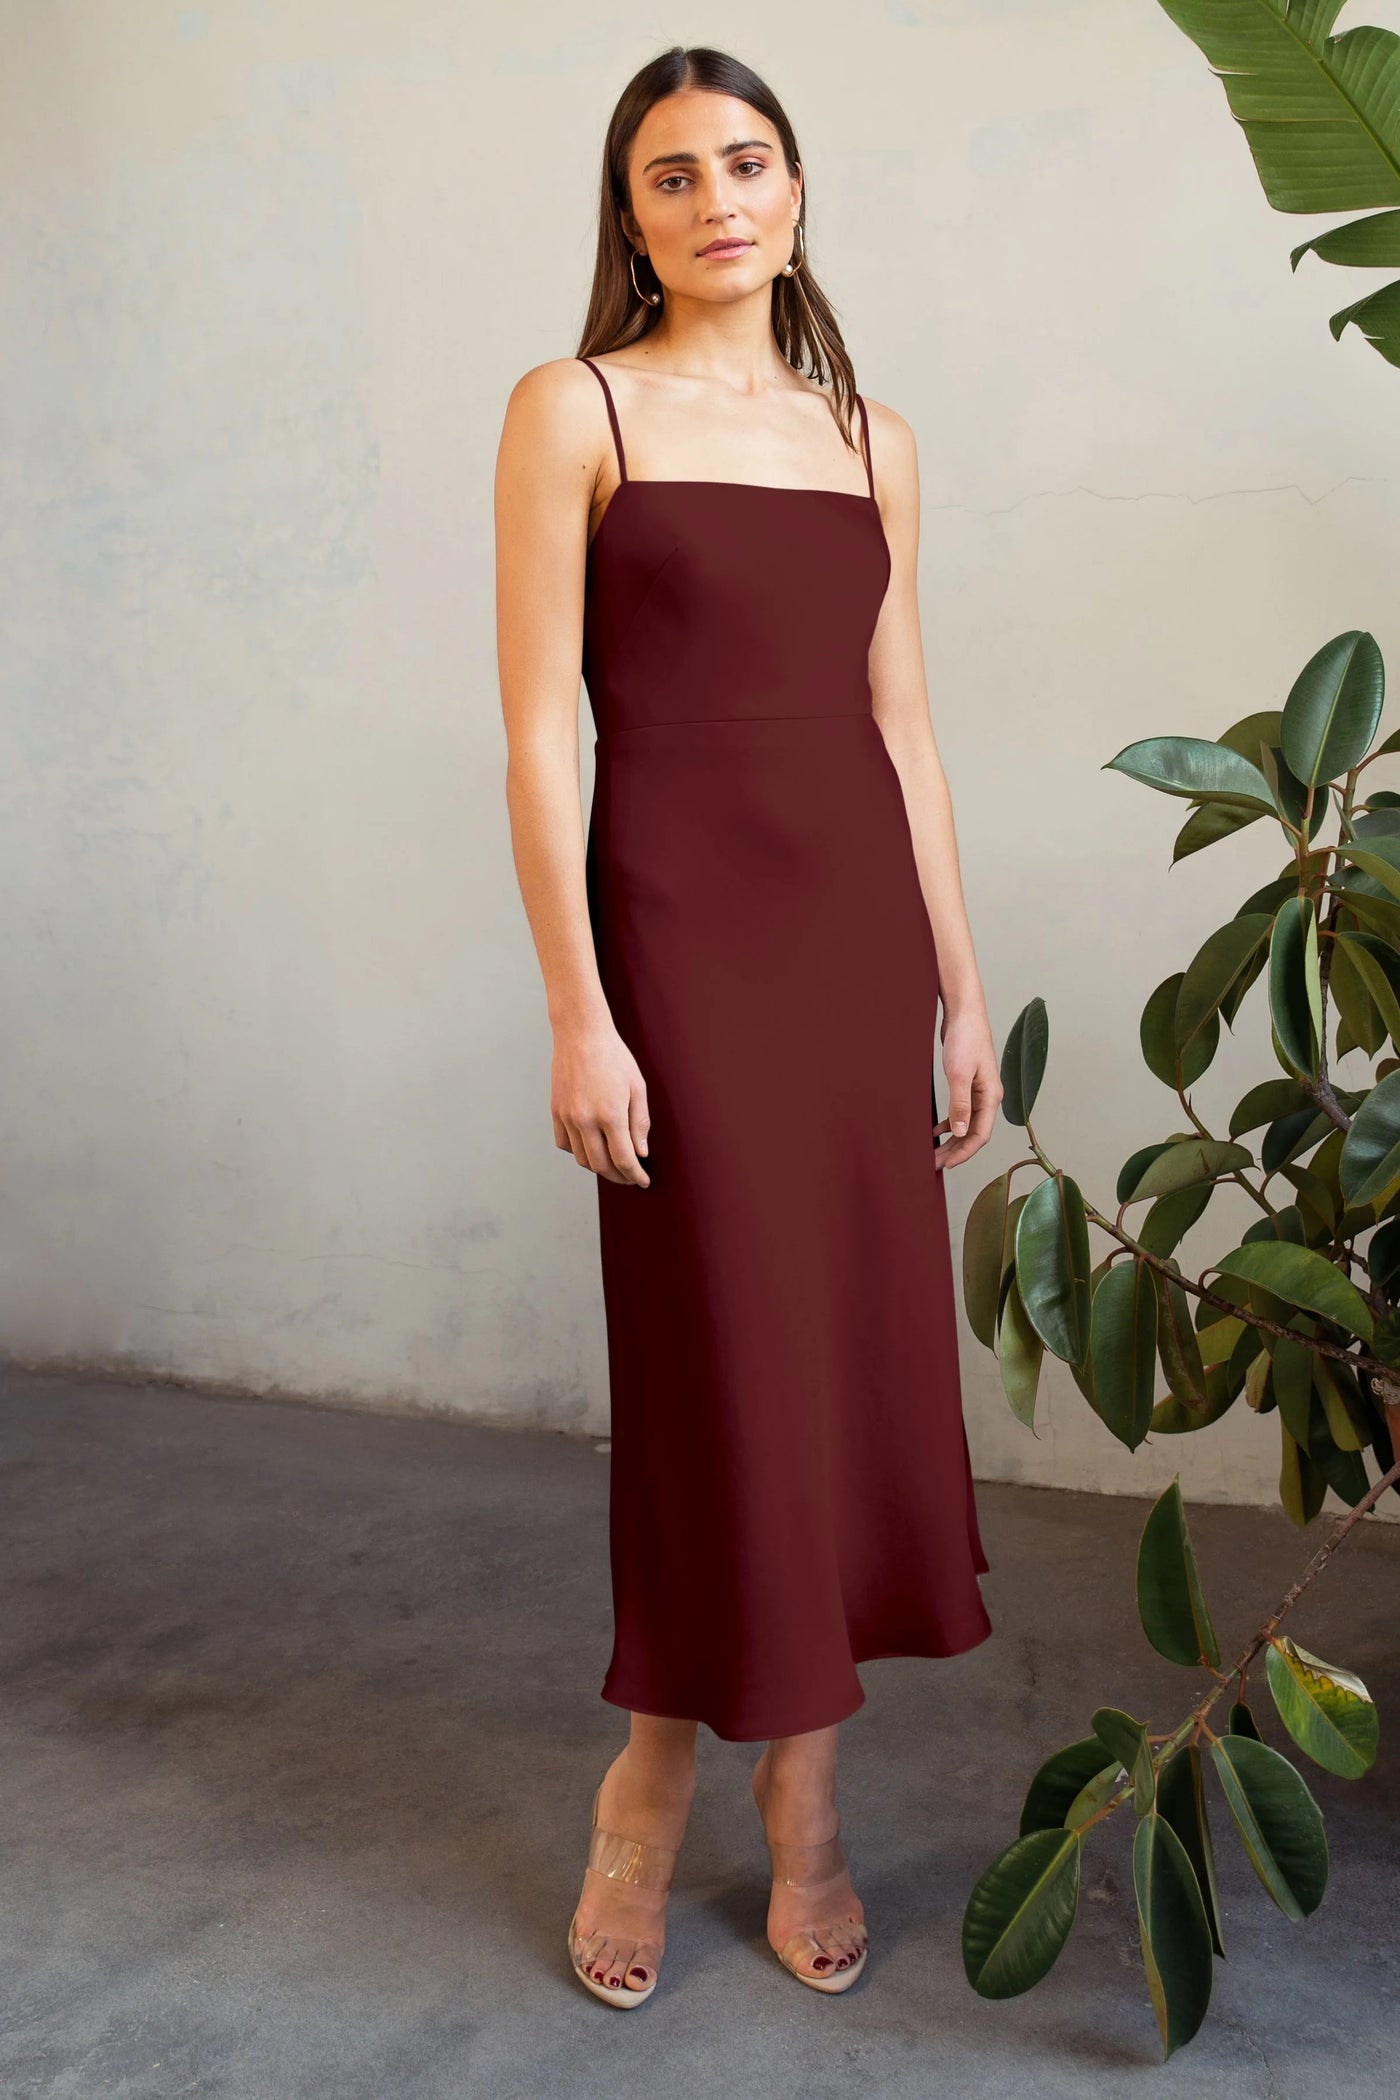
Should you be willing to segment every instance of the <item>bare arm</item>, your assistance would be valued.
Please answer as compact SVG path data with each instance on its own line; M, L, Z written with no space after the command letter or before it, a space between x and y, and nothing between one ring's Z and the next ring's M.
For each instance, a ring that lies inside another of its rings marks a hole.
M990 1135L1003 1090L962 890L951 797L930 721L917 595L920 494L915 439L905 419L866 397L871 419L871 455L892 564L890 582L870 649L870 673L874 710L903 790L923 893L935 939L944 1017L941 1035L952 1139L938 1148L940 1166L955 1165L979 1149Z
M608 439L605 405L595 376L576 360L562 359L532 369L516 384L507 407L498 454L495 491L498 668L508 747L506 790L516 873L544 979L548 1013L555 1038L550 1101L556 1144L608 1180L650 1185L639 1156L646 1151L648 1116L644 1078L615 1027L600 979L587 906L584 824L580 793L578 724L588 523Z

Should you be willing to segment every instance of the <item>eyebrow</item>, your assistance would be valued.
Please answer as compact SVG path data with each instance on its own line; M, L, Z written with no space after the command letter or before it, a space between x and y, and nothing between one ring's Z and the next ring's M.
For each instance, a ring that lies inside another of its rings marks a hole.
M641 171L643 175L655 166L671 163L699 164L700 156L693 152L681 150L652 158ZM764 139L750 139L731 142L721 149L721 156L725 157L740 150L757 147L773 150L773 141Z

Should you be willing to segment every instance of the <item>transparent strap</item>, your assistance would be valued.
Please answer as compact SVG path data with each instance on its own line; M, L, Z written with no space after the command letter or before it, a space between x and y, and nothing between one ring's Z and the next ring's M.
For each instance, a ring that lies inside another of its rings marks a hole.
M768 1840L772 1866L772 1879L790 1886L801 1888L827 1881L842 1871L846 1863L838 1832L828 1839L815 1844L801 1845Z
M640 1887L665 1890L669 1888L677 1855L675 1850L656 1843L630 1838L595 1826L591 1839L588 1862L590 1868L611 1878Z
M843 1874L847 1863L838 1833L826 1840L808 1846L768 1840L774 1882L801 1889L819 1890ZM824 1940L845 1944L853 1952L864 1945L866 1928L849 1907L828 1913L819 1898L815 1906L823 1914L794 1932L777 1952L786 1967L810 1974L814 1958L830 1951Z

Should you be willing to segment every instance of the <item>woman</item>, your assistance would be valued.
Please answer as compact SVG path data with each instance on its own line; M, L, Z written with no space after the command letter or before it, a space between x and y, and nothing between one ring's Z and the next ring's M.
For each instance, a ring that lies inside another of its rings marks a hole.
M612 1416L610 1547L615 1640L601 1696L630 1711L630 1738L598 1785L584 1886L568 1932L575 1972L598 1997L630 2009L655 1989L672 1868L692 1797L697 1723L728 1739L768 1742L752 1777L773 1868L767 1937L786 1968L815 1989L845 1990L866 1962L865 1921L841 1849L834 1790L839 1722L864 1701L855 1663L884 1655L950 1656L991 1632L976 1578L984 1569L961 1408L943 1170L987 1141L1002 1089L961 893L950 801L929 722L916 599L918 492L914 437L899 415L856 395L849 355L805 254L803 175L790 123L764 82L727 54L675 48L644 67L621 96L606 138L597 266L579 357L541 364L516 384L505 419L497 475L499 647L514 855L553 1023L552 1115L556 1144L597 1177ZM584 838L576 747L581 664L597 732L593 806ZM939 996L950 1118L936 1122L934 1048Z

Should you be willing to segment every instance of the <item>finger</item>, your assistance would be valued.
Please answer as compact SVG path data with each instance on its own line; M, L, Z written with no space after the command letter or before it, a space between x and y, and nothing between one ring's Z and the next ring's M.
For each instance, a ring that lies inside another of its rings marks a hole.
M604 1135L612 1161L625 1181L642 1186L649 1186L649 1178L633 1146L628 1123L620 1119L603 1125Z
M630 1125L632 1141L637 1154L642 1157L647 1154L650 1120L645 1087L633 1091L629 1106Z
M569 1141L569 1148L575 1160L581 1167L591 1170L591 1164L579 1125L571 1119L566 1119L566 1130Z
M590 1120L580 1126L588 1164L603 1178L612 1181L621 1181L623 1177L613 1164L602 1125L597 1120Z
M995 1098L984 1096L979 1099L978 1106L974 1115L971 1134L979 1144L985 1142L990 1136L995 1124L1000 1104L1000 1095Z
M572 1150L571 1142L568 1129L562 1116L557 1112L552 1112L552 1119L556 1146L562 1150Z
M959 1081L955 1083L950 1080L950 1094L947 1120L954 1138L963 1136L967 1132L971 1117L971 1088L969 1082Z

